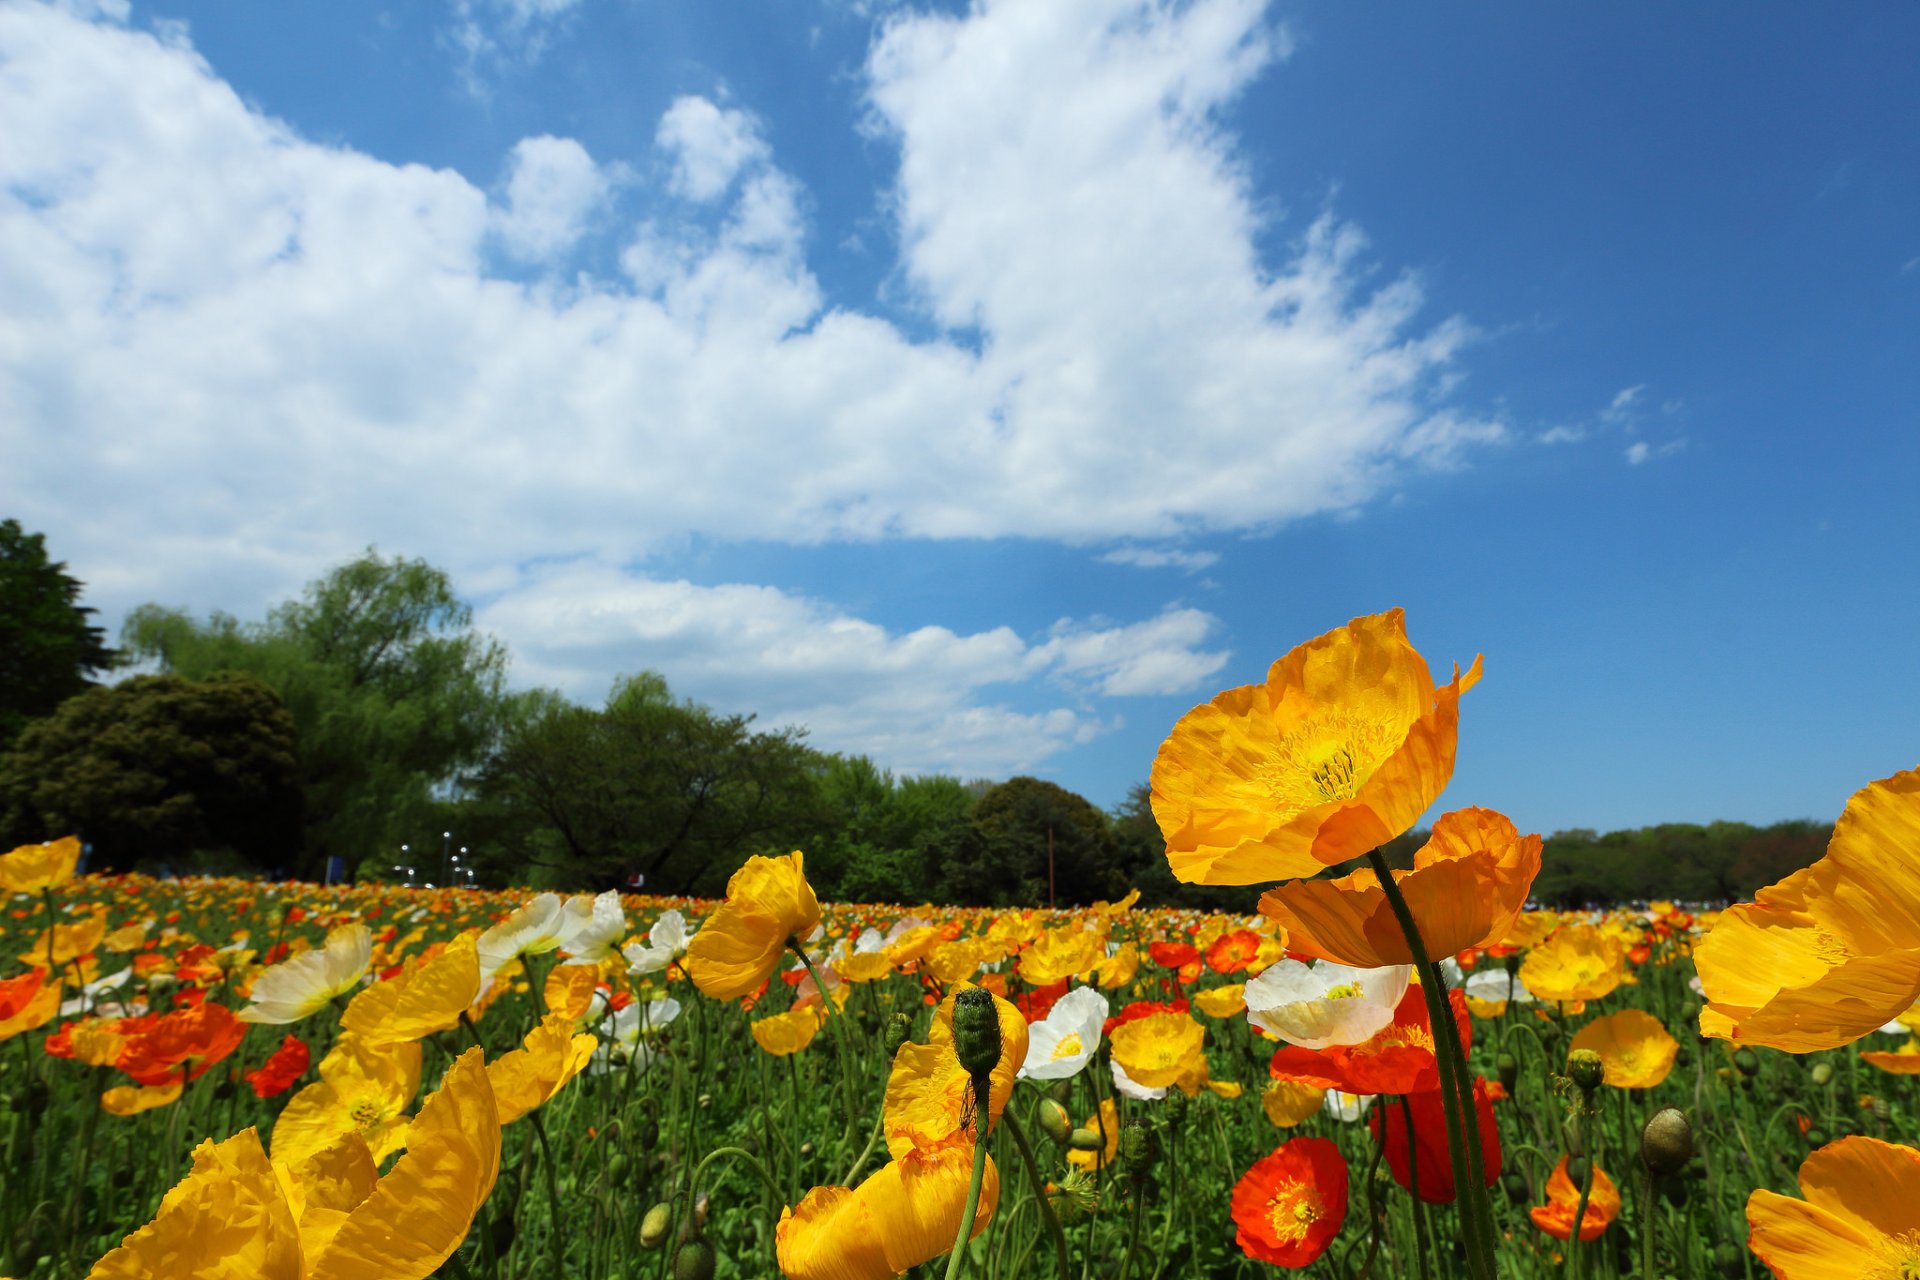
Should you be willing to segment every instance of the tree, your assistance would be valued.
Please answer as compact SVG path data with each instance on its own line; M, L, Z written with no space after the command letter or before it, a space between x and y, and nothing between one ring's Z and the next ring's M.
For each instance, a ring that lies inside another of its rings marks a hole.
M277 691L290 710L299 740L306 823L298 869L317 876L330 856L340 856L351 866L423 836L433 822L435 788L444 790L481 764L498 738L507 655L501 644L471 628L471 613L444 572L420 560L384 559L373 550L309 585L302 598L276 607L264 622L247 625L219 612L200 622L181 611L148 604L132 612L123 639L132 656L157 661L162 671L195 679L230 670L255 675Z
M548 867L568 887L610 887L638 873L649 892L717 894L747 854L792 848L821 826L822 807L814 772L816 758L797 729L755 733L748 715L721 715L695 702L674 699L663 677L651 672L618 681L601 711L549 700L512 728L479 779L479 794L496 822L481 863L523 874L526 862Z
M224 675L200 682L168 676L137 676L115 686L95 688L65 702L55 713L32 724L0 760L0 818L15 843L79 834L94 846L95 868L126 869L143 860L178 865L198 853L228 853L256 867L285 867L300 838L301 799L293 719L272 688L246 675Z
M104 631L87 621L96 611L78 604L83 584L66 573L66 563L49 561L41 534L28 535L16 519L0 521L0 751L13 742L30 721L50 714L64 701L94 687L90 675L111 669L117 655L104 645Z
M826 825L806 843L808 874L821 894L839 901L913 903L938 898L947 870L963 858L969 815L976 801L973 791L958 779L934 775L897 779L864 756L820 756L818 777Z
M1046 905L1049 899L1049 842L1052 848L1053 900L1062 906L1124 896L1130 886L1120 849L1104 813L1080 796L1053 783L1029 777L1017 777L986 790L973 807L960 858L945 869L944 900L969 905Z

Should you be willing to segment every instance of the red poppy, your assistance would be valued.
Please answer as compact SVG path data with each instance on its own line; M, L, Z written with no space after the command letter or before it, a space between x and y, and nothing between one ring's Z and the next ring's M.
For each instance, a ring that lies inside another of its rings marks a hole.
M1236 1227L1236 1242L1251 1258L1286 1267L1303 1267L1318 1259L1341 1229L1348 1203L1348 1169L1336 1143L1326 1137L1293 1138L1255 1164L1237 1183L1231 1195L1231 1214Z
M1257 958L1260 946L1260 936L1249 929L1242 928L1223 933L1207 948L1206 963L1218 973L1228 975L1246 970Z
M1178 969L1198 959L1200 953L1191 943L1158 941L1149 944L1148 951L1155 964L1167 969Z
M1118 1014L1107 1019L1103 1025L1103 1034L1110 1037L1117 1026L1159 1013L1189 1013L1191 1003L1184 998L1166 1002L1135 1001L1129 1004Z
M1419 1094L1439 1089L1440 1081L1431 1026L1421 988L1411 985L1396 1008L1393 1022L1361 1044L1313 1050L1294 1045L1283 1046L1274 1053L1269 1070L1273 1077L1356 1094ZM1463 995L1456 991L1450 997L1463 1044L1470 1044L1471 1026Z
M114 1064L142 1085L155 1086L194 1079L235 1051L244 1036L246 1027L228 1008L217 1003L203 1003L191 1008L176 1010L154 1020L148 1027L130 1037Z
M1446 1118L1439 1090L1410 1096L1405 1100L1413 1119L1412 1147L1418 1175L1419 1199L1431 1203L1453 1203L1456 1191L1448 1144ZM1384 1142L1386 1160L1397 1183L1412 1190L1409 1162L1409 1144L1405 1111L1397 1101L1383 1100L1371 1110L1370 1125L1377 1140ZM1501 1168L1501 1150L1488 1081L1474 1077L1474 1099L1487 1186L1493 1186Z
M1012 1001L1029 1024L1044 1019L1058 1000L1065 995L1070 981L1064 978L1057 982L1033 988L1018 995Z
M243 1075L256 1095L263 1099L275 1097L289 1089L306 1071L310 1062L310 1049L297 1035L287 1034L280 1047L258 1068Z

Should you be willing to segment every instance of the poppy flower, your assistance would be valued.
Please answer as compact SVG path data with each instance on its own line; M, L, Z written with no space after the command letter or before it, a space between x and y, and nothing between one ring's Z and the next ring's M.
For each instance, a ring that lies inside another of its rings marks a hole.
M1920 990L1920 794L1920 767L1870 784L1850 798L1824 854L1815 864L1757 892L1754 902L1727 908L1694 948L1694 959L1708 1002L1700 1017L1702 1035L1801 1053L1837 1047L1856 1041L1914 1004Z
M1244 971L1253 965L1259 957L1261 937L1250 929L1241 928L1224 932L1207 947L1206 956L1207 965L1220 975L1227 976Z
M1417 1094L1439 1089L1440 1079L1432 1026L1423 994L1417 987L1409 987L1394 1010L1391 1023L1356 1045L1333 1045L1319 1051L1296 1045L1283 1046L1273 1054L1269 1069L1275 1079L1290 1079L1322 1088L1361 1094ZM1461 996L1452 992L1452 1005L1463 1043L1470 1043L1471 1026Z
M1864 1051L1860 1054L1861 1060L1882 1070L1895 1074L1920 1075L1920 1042L1910 1039L1897 1050L1889 1051Z
M1126 986L1134 980L1141 963L1138 946L1132 940L1121 944L1094 969L1094 982L1107 990L1115 990Z
M407 1111L420 1087L423 1054L419 1042L372 1043L348 1032L335 1041L317 1067L320 1079L302 1088L285 1105L274 1122L271 1134L272 1154L283 1163L297 1163L330 1146L350 1132L359 1135L379 1162L406 1144L408 1126Z
M277 1049L257 1068L244 1074L244 1078L258 1097L263 1099L276 1097L285 1092L304 1074L310 1064L311 1052L307 1044L296 1035L288 1034Z
M1585 1049L1598 1053L1604 1066L1604 1083L1621 1088L1652 1088L1666 1079L1672 1068L1678 1051L1678 1043L1653 1015L1638 1009L1628 1009L1593 1020L1576 1033L1569 1047L1569 1053Z
M1581 1191L1568 1174L1569 1157L1563 1155L1549 1177L1546 1187L1547 1204L1530 1208L1529 1214L1536 1227L1556 1239L1567 1241L1572 1234L1574 1220L1579 1211ZM1592 1165L1592 1185L1584 1215L1581 1219L1579 1239L1584 1243L1597 1239L1620 1213L1622 1201L1617 1187L1598 1165Z
M765 1051L774 1056L788 1056L808 1047L824 1024L826 1009L820 1001L798 1005L784 1012L756 1019L749 1024L749 1029L756 1043Z
M14 894L36 894L63 886L71 880L81 851L78 837L70 836L49 842L19 846L0 857L0 887Z
M1155 964L1163 968L1180 969L1192 963L1199 958L1199 952L1191 943L1171 941L1157 941L1149 944L1148 953Z
M1407 1096L1405 1111L1399 1102L1390 1100L1373 1110L1369 1124L1397 1183L1411 1191L1417 1170L1419 1199L1431 1203L1453 1203L1457 1190L1448 1142L1446 1115L1439 1090ZM1487 1186L1491 1187L1499 1177L1501 1161L1499 1134L1493 1110L1493 1096L1487 1081L1475 1076L1473 1084L1475 1114L1480 1135ZM1406 1111L1412 1112L1412 1133L1408 1131Z
M1066 926L1046 930L1020 955L1017 968L1022 979L1037 986L1060 982L1092 970L1106 958L1106 935L1104 929L1090 930L1073 923Z
M366 924L356 923L330 930L323 948L299 954L261 973L254 981L249 994L250 1004L237 1015L248 1023L285 1024L299 1021L354 989L370 968L372 940Z
M485 1066L502 1127L550 1101L568 1081L588 1064L599 1041L592 1033L572 1034L573 1019L564 1013L550 1013L525 1036L521 1047L505 1054Z
M730 999L748 995L772 975L789 943L804 941L821 922L819 904L804 874L804 855L798 851L782 858L752 857L729 879L725 900L707 916L689 946L685 964L698 990L712 999Z
M795 1208L784 1210L776 1229L776 1259L788 1280L890 1280L952 1249L969 1192L973 1144L958 1138L924 1150L910 1150L890 1161L855 1188L831 1186L812 1188ZM996 1164L989 1155L973 1227L974 1238L989 1224L998 1201L1000 1182Z
M1307 876L1377 848L1410 828L1444 788L1453 771L1459 696L1479 679L1480 663L1436 689L1423 658L1406 640L1402 610L1362 618L1297 647L1273 664L1264 683L1229 690L1183 716L1160 748L1152 770L1151 805L1167 844L1171 871L1181 881L1225 885L1253 884Z
M1412 979L1409 965L1358 969L1323 960L1311 965L1289 958L1271 966L1246 983L1242 993L1251 1025L1289 1042L1312 1050L1365 1041L1391 1023Z
M1102 1149L1091 1151L1069 1149L1066 1153L1067 1160L1073 1166L1096 1172L1112 1165L1117 1157L1121 1126L1117 1107L1111 1098L1101 1100L1098 1112L1079 1127L1083 1130L1100 1135L1104 1141Z
M884 1126L888 1151L897 1159L910 1150L929 1150L954 1136L971 1134L972 1081L957 1057L953 1042L953 1009L962 986L951 991L937 1009L927 1043L904 1042L897 1051L887 1082L884 1106ZM989 1073L989 1131L998 1121L1011 1096L1016 1077L1029 1052L1028 1027L1012 1004L994 995L993 1004L1000 1028L1000 1057Z
M1021 1078L1052 1080L1069 1078L1081 1070L1099 1047L1109 1007L1107 997L1094 987L1078 987L1056 1001L1046 1017L1029 1025L1027 1055L1018 1073Z
M47 982L47 969L35 968L10 979L0 980L0 1042L44 1025L56 1015L60 1005L61 987L58 981Z
M1251 1258L1290 1268L1306 1267L1320 1256L1341 1230L1348 1203L1348 1169L1336 1143L1324 1137L1293 1138L1259 1161L1236 1183L1231 1196L1231 1216L1236 1228L1236 1242Z
M678 909L671 908L662 912L650 928L647 945L629 944L622 949L622 955L628 961L631 973L641 975L660 971L679 960L687 949L688 941L684 916Z
M240 1044L247 1028L226 1006L207 1001L196 1006L176 1010L157 1018L127 1039L114 1065L141 1085L162 1086L174 1081L197 1079L218 1062L224 1061Z
M340 1026L376 1044L416 1040L453 1026L480 993L481 975L474 934L461 934L437 954L405 970L400 976L367 987L354 997L341 1017Z
M1277 1079L1269 1082L1262 1095L1262 1109L1268 1120L1278 1128L1290 1128L1302 1123L1320 1111L1327 1091L1320 1087L1289 1079Z
M1129 1077L1142 1086L1158 1088L1174 1085L1193 1070L1196 1062L1204 1064L1205 1028L1187 1013L1161 1012L1125 1021L1111 1030L1110 1039L1113 1060L1123 1067Z
M1509 1003L1521 1005L1534 1003L1534 997L1516 973L1508 973L1503 967L1476 971L1466 978L1462 986L1470 1010L1474 1016L1485 1018L1497 1018L1505 1012Z
M1209 1016L1218 1019L1233 1018L1245 1012L1244 983L1234 983L1197 992L1193 995L1193 1005Z
M1884 1276L1896 1280L1920 1274L1920 1150L1863 1136L1850 1136L1812 1152L1801 1165L1798 1178L1803 1200L1762 1189L1751 1192L1747 1205L1750 1250L1782 1280L1850 1280Z
M98 915L91 915L70 924L57 924L39 933L19 956L21 961L30 965L45 965L50 963L56 968L62 967L79 958L90 954L99 946L106 933L105 919Z
M1435 959L1502 942L1519 918L1541 865L1542 843L1539 834L1521 835L1510 819L1490 809L1467 808L1442 815L1434 824L1429 840L1416 852L1413 869L1391 873L1416 921L1426 953ZM1412 951L1375 872L1362 869L1342 878L1293 881L1270 888L1260 899L1260 911L1287 930L1290 947L1300 953L1362 968L1414 963Z
M1615 990L1624 980L1624 948L1620 940L1589 924L1577 923L1560 926L1550 937L1532 947L1521 964L1520 978L1537 1000L1563 1004L1599 999Z

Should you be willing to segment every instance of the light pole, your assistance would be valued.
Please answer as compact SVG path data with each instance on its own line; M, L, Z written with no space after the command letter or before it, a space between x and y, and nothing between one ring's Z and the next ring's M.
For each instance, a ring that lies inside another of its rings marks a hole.
M451 831L443 831L443 848L441 882L445 883L449 877L449 860L451 856Z

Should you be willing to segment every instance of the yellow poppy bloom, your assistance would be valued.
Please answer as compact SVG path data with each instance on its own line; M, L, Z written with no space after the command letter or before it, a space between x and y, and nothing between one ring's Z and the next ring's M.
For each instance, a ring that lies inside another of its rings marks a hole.
M1539 1001L1564 1004L1598 999L1614 991L1624 979L1625 951L1620 941L1583 922L1561 926L1545 941L1529 949L1518 974L1523 984Z
M1035 986L1046 986L1092 970L1106 959L1106 930L1087 930L1074 920L1061 926L1045 930L1019 958L1018 971L1021 978Z
M1850 1044L1908 1009L1920 995L1920 767L1870 784L1850 798L1821 860L1758 893L1753 903L1728 908L1695 947L1694 959L1708 1002L1700 1017L1702 1035L1803 1053Z
M1781 1280L1899 1280L1920 1274L1920 1150L1856 1135L1833 1142L1811 1153L1801 1165L1798 1181L1804 1199L1798 1200L1765 1189L1752 1191L1747 1204L1751 1250Z
M56 979L50 979L45 969L37 968L10 979L0 980L0 1042L25 1032L43 1026L55 1016L61 1004L61 983Z
M790 941L803 941L821 922L820 906L804 875L804 855L797 851L783 858L752 857L729 879L726 898L703 922L688 948L685 965L697 988L712 999L731 999L751 994L772 975Z
M1324 1088L1292 1080L1273 1080L1262 1094L1263 1111L1271 1123L1282 1129L1294 1127L1315 1115L1321 1110L1326 1092Z
M102 1108L110 1114L125 1117L171 1104L179 1099L183 1092L184 1082L177 1078L167 1083L157 1086L122 1085L105 1090L101 1097Z
M1137 944L1131 940L1119 945L1113 954L1100 962L1094 970L1094 980L1096 984L1109 990L1115 990L1132 982L1137 974L1141 964L1140 952Z
M812 1188L796 1208L784 1211L776 1230L776 1257L783 1274L791 1280L889 1280L951 1250L964 1209L970 1183L972 1143L956 1139L925 1150L908 1150L864 1180L856 1190L837 1186ZM974 1238L987 1226L997 1205L1000 1184L996 1163L988 1156L973 1229Z
M1204 1079L1204 1027L1185 1013L1157 1012L1122 1023L1111 1032L1110 1041L1112 1055L1134 1082L1148 1088L1162 1088L1174 1085L1193 1070L1196 1058L1201 1064Z
M272 1155L283 1163L297 1163L334 1144L343 1134L358 1133L379 1162L407 1143L407 1111L419 1089L423 1054L419 1042L374 1043L347 1032L332 1046L317 1068L320 1079L296 1092L277 1116L271 1132Z
M549 1013L562 1014L570 1023L577 1022L588 1014L601 976L598 967L587 965L560 965L550 971L543 985L543 1000Z
M81 849L78 837L70 836L46 843L23 845L0 857L0 887L11 893L38 893L63 886L72 879Z
M564 1013L551 1013L525 1037L522 1047L501 1056L486 1068L496 1105L499 1123L504 1126L546 1103L590 1061L599 1041L593 1033L572 1034L573 1019Z
M53 967L61 967L82 956L92 953L100 944L106 932L105 920L95 914L70 924L55 924L50 931L42 930L18 957L28 965L47 966L50 956Z
M937 1010L927 1044L905 1043L898 1049L887 1083L884 1107L886 1140L889 1151L896 1159L913 1149L930 1150L956 1135L971 1135L973 1127L964 1121L970 1112L971 1080L955 1053L952 1024L954 1004L964 984L949 993ZM1018 1010L999 996L992 997L1000 1028L1000 1055L990 1074L990 1128L1000 1120L1028 1051L1028 1027Z
M1591 1021L1574 1036L1568 1051L1591 1050L1600 1055L1604 1068L1604 1083L1621 1088L1652 1088L1665 1080L1672 1069L1678 1050L1678 1042L1653 1015L1638 1009L1627 1009Z
M191 1172L165 1196L154 1219L128 1236L93 1267L87 1280L146 1280L160 1276L192 1280L303 1280L302 1248L295 1216L252 1128L222 1142L203 1141L193 1151Z
M1245 983L1233 983L1195 993L1192 998L1192 1003L1204 1013L1217 1019L1233 1018L1247 1009L1244 997Z
M456 937L440 954L393 979L371 985L354 997L340 1020L342 1028L376 1044L416 1040L453 1026L479 993L480 973L474 935L467 933Z
M785 1012L761 1018L750 1023L749 1028L757 1044L766 1052L774 1056L788 1056L807 1047L823 1026L826 1013L824 1006L816 1001L795 1007Z
M1166 841L1172 873L1181 881L1226 885L1252 884L1307 876L1378 847L1410 828L1444 788L1453 771L1459 696L1479 679L1480 662L1436 689L1424 659L1406 640L1402 610L1365 617L1301 645L1274 663L1264 683L1228 690L1182 717L1157 754L1152 771L1152 807Z

